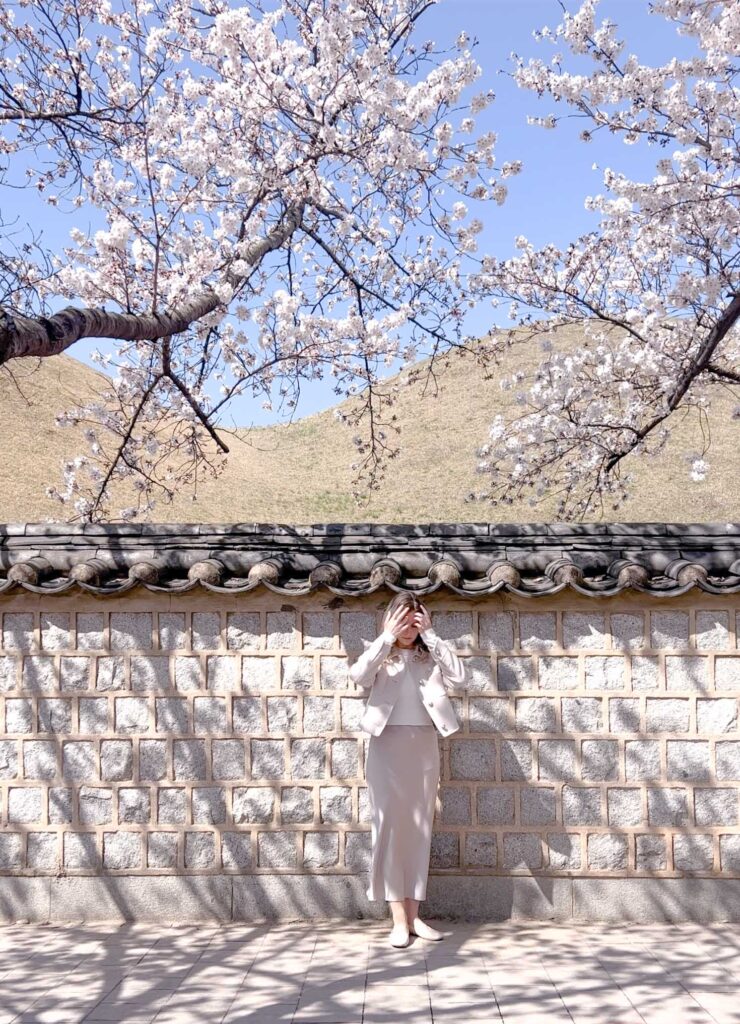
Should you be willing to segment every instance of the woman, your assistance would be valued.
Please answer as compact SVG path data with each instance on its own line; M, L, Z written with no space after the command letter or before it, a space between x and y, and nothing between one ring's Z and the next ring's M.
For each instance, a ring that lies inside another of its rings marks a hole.
M419 902L425 899L434 814L440 770L437 730L447 736L460 727L445 685L460 686L465 678L463 661L433 630L429 614L416 597L401 592L392 599L384 613L383 630L349 669L351 679L370 693L360 727L370 734L366 763L366 775L372 819L372 857L367 898L389 901L393 922L389 943L396 948L408 945L410 933L429 940L440 940L444 935L421 920L418 914Z

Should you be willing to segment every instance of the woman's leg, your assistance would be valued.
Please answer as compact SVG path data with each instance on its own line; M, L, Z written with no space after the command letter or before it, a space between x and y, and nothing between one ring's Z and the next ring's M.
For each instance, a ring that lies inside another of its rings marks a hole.
M407 916L405 901L389 901L393 921L394 925L398 924L405 925L409 923L413 918Z
M391 945L397 947L403 947L408 945L410 936L409 923L406 916L405 903L402 899L401 901L388 901L390 905L393 921L393 926L391 931L389 940Z

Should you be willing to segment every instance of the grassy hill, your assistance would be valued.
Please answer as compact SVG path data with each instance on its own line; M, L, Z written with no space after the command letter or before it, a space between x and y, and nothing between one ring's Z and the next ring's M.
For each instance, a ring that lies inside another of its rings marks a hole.
M401 445L402 453L388 464L384 484L361 505L351 499L352 463L357 457L352 441L354 432L335 419L334 408L296 420L293 424L237 430L223 435L231 450L224 473L199 485L196 502L182 492L171 505L159 504L151 519L160 522L274 521L296 523L324 522L543 521L553 518L554 502L493 509L482 503L465 503L464 496L484 488L484 479L477 474L475 448L486 440L491 418L511 405L511 394L500 390L497 380L481 380L472 358L453 353L434 394L420 382L402 390L394 409L402 433L389 435L389 443ZM57 428L54 415L101 391L108 379L71 356L63 355L44 360L22 359L0 369L0 449L2 453L0 522L63 520L66 510L43 495L48 483L60 488L62 459L88 451L79 427ZM676 416L675 433L668 450L657 460L625 460L625 467L635 470L639 481L633 500L609 518L624 521L740 521L738 426L730 419L733 397L726 394L710 415L712 472L703 484L690 482L683 453L702 447L696 418ZM570 330L561 337L564 345L579 344L578 334ZM503 374L522 361L518 352L502 367ZM121 484L118 491L123 505L132 501ZM340 402L340 408L351 408L356 399Z

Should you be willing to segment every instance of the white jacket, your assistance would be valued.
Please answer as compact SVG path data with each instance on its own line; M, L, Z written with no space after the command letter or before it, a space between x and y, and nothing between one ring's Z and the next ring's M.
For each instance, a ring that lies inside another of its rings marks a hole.
M396 639L391 632L384 630L365 650L349 668L349 677L364 690L370 690L360 728L372 735L380 735L392 712L398 692L394 677L382 664ZM458 730L460 725L451 702L447 694L447 686L461 686L465 679L465 668L463 662L447 643L430 628L421 633L434 662L427 679L420 683L421 697L435 726L442 735L448 735Z

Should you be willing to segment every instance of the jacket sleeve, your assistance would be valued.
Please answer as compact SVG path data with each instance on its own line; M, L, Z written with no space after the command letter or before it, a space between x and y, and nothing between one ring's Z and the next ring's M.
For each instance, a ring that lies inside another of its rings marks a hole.
M389 631L384 630L364 651L350 667L349 672L350 679L364 690L369 690L373 685L377 672L395 640L395 636Z
M440 637L431 627L421 632L422 637L427 645L432 656L440 668L445 681L456 687L464 685L466 676L465 671L465 664L449 644Z

